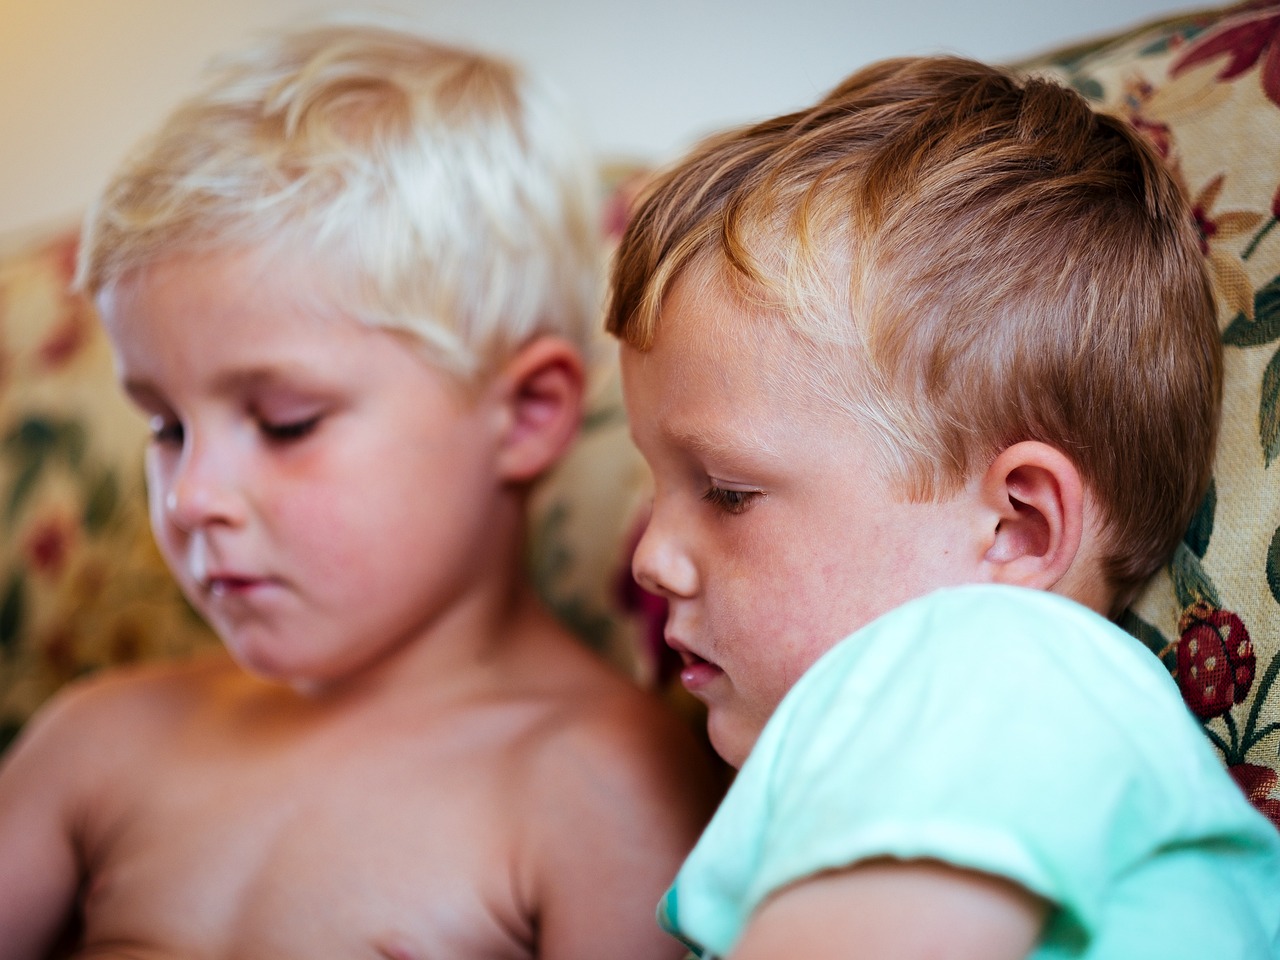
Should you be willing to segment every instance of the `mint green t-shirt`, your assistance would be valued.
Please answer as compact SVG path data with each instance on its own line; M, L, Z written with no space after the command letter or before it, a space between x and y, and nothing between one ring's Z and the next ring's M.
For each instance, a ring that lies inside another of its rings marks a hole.
M940 591L896 609L842 641L811 667L779 705L718 811L658 908L662 925L705 958L729 954L753 912L770 893L807 876L874 858L933 859L1011 879L1054 905L1035 960L1229 960L1280 957L1280 832L1252 808L1222 766L1159 660L1128 634L1080 605L1048 593L1009 587L973 586Z

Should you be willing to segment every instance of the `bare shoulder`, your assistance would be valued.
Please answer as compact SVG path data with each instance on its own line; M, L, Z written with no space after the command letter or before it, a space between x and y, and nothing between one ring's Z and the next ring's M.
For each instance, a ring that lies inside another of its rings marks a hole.
M600 856L604 850L617 857L645 856L655 861L655 871L667 882L707 822L723 792L722 767L685 719L566 634L562 641L541 646L538 656L540 667L535 682L541 703L511 766L529 840L545 852L538 859L565 867L564 858ZM597 845L588 841L599 834Z
M609 955L625 960L682 956L683 948L662 932L653 919L655 906L712 813L721 793L719 766L685 720L571 639L569 649L547 644L539 652L540 669L534 683L541 705L511 764L513 812L521 826L517 872L518 884L535 908L539 933L539 956L574 959L599 955L601 943L610 945Z
M209 690L225 672L228 676L235 669L220 651L210 655L172 663L156 663L119 668L70 683L33 714L15 743L6 761L32 763L35 756L55 756L62 767L78 763L106 767L120 760L117 754L134 753L147 742L165 736L182 713L194 710L200 689Z
M719 766L687 720L567 635L562 643L550 644L543 651L539 690L543 699L543 720L534 727L526 751L530 774L542 782L587 781L616 789L628 784L635 795L658 794L671 798L685 794L687 798L709 797L704 806L708 814L719 796Z
M68 685L33 716L0 761L0 904L0 930L25 930L24 936L44 940L61 920L80 879L83 860L105 834L104 826L125 800L154 783L162 743L173 738L174 721L189 699L187 692L219 669L212 661L199 664L166 665L110 672Z

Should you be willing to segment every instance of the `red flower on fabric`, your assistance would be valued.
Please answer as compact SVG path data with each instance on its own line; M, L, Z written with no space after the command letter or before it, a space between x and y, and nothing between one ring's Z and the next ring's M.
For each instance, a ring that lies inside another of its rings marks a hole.
M1280 6L1273 2L1253 5L1240 14L1226 19L1216 28L1194 41L1171 68L1171 75L1175 76L1191 67L1226 54L1227 62L1216 76L1221 83L1234 79L1261 62L1261 80L1263 90L1268 99L1280 106Z
M57 370L67 365L90 341L97 322L91 306L84 297L72 291L71 286L74 278L78 253L78 234L71 234L55 241L41 251L44 262L52 268L60 297L57 321L38 346L37 355L42 366L48 370Z
M1172 132L1169 124L1153 122L1144 118L1134 115L1127 118L1130 125L1146 139L1163 159L1169 162L1172 150Z
M69 286L73 280L76 270L78 254L79 238L78 231L63 236L54 241L48 249L48 254L57 268L63 284Z
M46 339L39 345L39 357L42 364L46 369L54 370L64 366L79 353L89 340L92 330L91 321L76 299L69 297L65 301L67 308L64 318Z
M25 551L32 568L41 574L55 578L62 570L70 553L73 534L69 524L62 517L50 517L36 524L26 539Z
M631 567L631 559L647 524L647 516L637 526L624 553L625 561L615 580L615 595L622 610L640 621L642 651L655 687L662 687L679 672L680 658L665 642L664 632L668 613L668 605L666 599L643 588L634 578Z
M1255 764L1243 763L1229 767L1228 771L1252 804L1280 829L1280 799L1271 795L1280 777L1275 770L1269 767Z
M1176 679L1185 701L1198 718L1206 720L1223 715L1235 704L1242 703L1252 685L1256 668L1256 657L1249 633L1238 615L1216 608L1201 599L1184 611L1179 623L1180 638L1176 644Z
M634 212L637 201L647 179L647 174L639 171L624 176L609 192L603 207L603 227L605 237L611 241L620 239L626 228Z
M43 637L40 644L40 649L43 663L56 675L69 681L77 672L76 640L74 632L65 624L60 624Z

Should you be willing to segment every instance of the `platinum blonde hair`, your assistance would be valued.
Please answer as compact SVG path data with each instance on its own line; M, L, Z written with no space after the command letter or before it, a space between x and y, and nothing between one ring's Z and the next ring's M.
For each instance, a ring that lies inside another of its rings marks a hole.
M588 351L599 314L601 286L595 168L555 93L506 61L425 39L396 24L336 21L277 36L218 65L204 89L180 105L109 181L84 224L77 283L95 298L128 276L172 255L253 248L322 265L331 306L366 324L407 332L420 339L434 363L465 380L473 378L537 334L560 335Z

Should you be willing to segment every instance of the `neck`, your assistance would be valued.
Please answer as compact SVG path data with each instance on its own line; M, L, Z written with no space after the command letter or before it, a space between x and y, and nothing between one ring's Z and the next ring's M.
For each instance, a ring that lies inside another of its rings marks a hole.
M401 690L420 703L483 683L486 676L504 660L523 635L539 628L548 615L525 580L524 569L523 515L518 504L505 503L464 557L455 558L466 567L455 593L420 622L410 626L401 637L389 639L380 655L329 680L293 686L305 698L316 702L389 697Z

